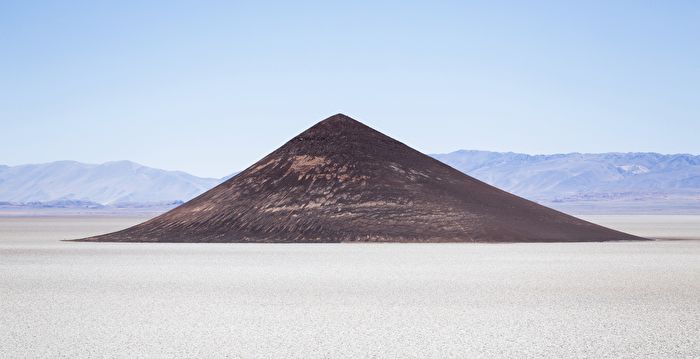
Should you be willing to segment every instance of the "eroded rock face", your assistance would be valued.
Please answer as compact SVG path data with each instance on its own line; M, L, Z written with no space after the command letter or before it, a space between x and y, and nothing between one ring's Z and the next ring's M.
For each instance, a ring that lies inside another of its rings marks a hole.
M630 240L639 238L583 221L502 191L466 175L344 115L338 114L320 122L236 176L190 201L160 216L126 230L85 239L92 241L203 242L343 242L348 241L464 242L593 241Z

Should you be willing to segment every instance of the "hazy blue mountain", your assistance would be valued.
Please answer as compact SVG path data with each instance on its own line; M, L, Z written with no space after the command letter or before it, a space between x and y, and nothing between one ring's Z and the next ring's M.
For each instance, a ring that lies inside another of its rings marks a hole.
M237 172L234 172L221 178L220 181L221 182L223 182L233 177L239 173L241 172L239 171L235 171Z
M585 154L577 153L546 155L534 155L480 151L461 150L452 153L432 155L437 159L483 181L508 191L539 202L553 203L560 207L575 204L621 205L624 201L627 206L647 207L690 206L700 209L700 156L684 154L664 155L656 153L615 153Z
M700 157L686 154L664 155L653 153L625 153L530 155L525 154L459 150L451 153L431 156L485 182L524 197L565 211L577 213L629 212L700 212ZM67 161L59 161L50 163L14 166L0 166L0 207L4 202L19 203L32 207L66 208L70 207L97 208L101 206L137 208L146 205L173 206L182 201L188 200L236 174L229 175L221 179L197 177L180 171L169 171L151 168L127 161L110 162L98 165Z
M13 166L0 166L0 201L20 203L41 203L54 206L68 206L72 204L85 205L90 202L100 205L108 205L156 203L161 204L188 200L219 183L219 179L197 177L180 171L169 171L152 168L128 161L109 162L102 164L88 164L72 161L59 161L50 163Z

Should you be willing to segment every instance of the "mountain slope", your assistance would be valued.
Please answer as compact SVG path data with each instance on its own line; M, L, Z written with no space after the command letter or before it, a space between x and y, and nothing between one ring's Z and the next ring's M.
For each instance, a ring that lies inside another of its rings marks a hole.
M463 150L445 154L438 154L433 157L490 184L532 200L556 202L573 202L586 200L605 201L627 200L632 201L658 201L666 199L670 202L683 200L700 203L700 157L686 154L664 155L653 153L625 153L530 155L514 153L505 153Z
M338 114L316 124L244 171L192 200L160 216L126 230L87 239L94 241L205 242L314 242L381 241L442 242L449 241L514 242L545 241L595 241L641 239L575 218L515 196L472 178L344 115Z
M219 179L201 178L178 171L169 171L151 168L127 161L108 162L103 164L86 164L73 161L59 161L50 163L0 167L0 201L15 202L46 202L68 200L90 201L101 204L138 203L152 203L174 201L186 201L219 183Z

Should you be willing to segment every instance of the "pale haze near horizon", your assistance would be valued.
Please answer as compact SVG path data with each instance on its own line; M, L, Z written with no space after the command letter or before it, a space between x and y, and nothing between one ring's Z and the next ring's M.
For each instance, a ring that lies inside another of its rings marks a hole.
M219 177L246 167L324 117L342 112L427 153L450 152L462 148L532 153L638 151L700 154L700 46L700 3L689 1L647 3L622 1L613 3L511 2L456 3L355 2L347 5L322 2L271 3L183 2L120 2L115 4L39 2L3 2L0 6L0 129L0 164L34 163L68 159L94 163L126 159L154 167L183 170L201 176Z

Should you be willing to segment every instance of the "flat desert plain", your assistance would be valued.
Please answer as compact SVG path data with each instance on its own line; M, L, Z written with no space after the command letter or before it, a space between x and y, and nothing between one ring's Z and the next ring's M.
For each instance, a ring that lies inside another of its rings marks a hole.
M163 358L196 357L225 358L543 358L700 358L700 240L688 238L700 238L700 216L585 216L590 220L645 236L686 239L645 242L539 244L172 244L80 243L59 241L122 229L144 218L74 217L0 218L0 358Z

